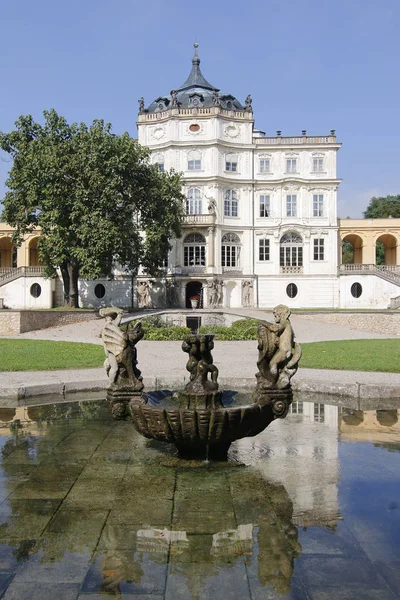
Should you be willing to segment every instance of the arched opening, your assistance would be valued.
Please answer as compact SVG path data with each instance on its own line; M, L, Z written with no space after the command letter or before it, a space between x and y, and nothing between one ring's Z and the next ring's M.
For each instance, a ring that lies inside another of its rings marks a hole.
M39 262L38 253L38 247L39 237L35 237L29 241L29 266L41 266L41 263Z
M376 239L376 265L396 265L396 250L397 240L393 235L389 234L385 234Z
M0 239L0 268L7 268L16 267L17 265L16 259L17 257L16 253L17 249L11 242L11 237L4 237Z
M198 305L199 309L203 307L203 286L201 282L197 281L190 281L186 284L185 293L185 308L191 308L191 303L190 299L194 297L199 297Z
M230 281L226 283L225 288L225 303L226 307L234 307L238 306L237 291L237 286L235 282Z
M344 237L342 241L342 255L341 264L363 264L362 255L363 241L361 237L355 234L349 234Z
M281 237L280 244L280 263L281 271L294 272L300 272L303 265L303 241L301 236L294 232L288 232Z

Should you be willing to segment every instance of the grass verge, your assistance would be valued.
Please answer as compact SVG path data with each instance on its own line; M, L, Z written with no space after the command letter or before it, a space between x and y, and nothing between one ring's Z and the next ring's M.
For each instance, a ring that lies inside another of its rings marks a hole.
M66 369L73 369L101 367L105 358L103 349L100 345L79 343L20 339L0 339L0 371L31 371ZM400 372L400 339L378 339L363 340L352 340L321 342L302 344L303 355L299 365L305 368L347 370L389 372L395 373ZM254 360L258 359L255 345L254 350ZM218 340L213 354L218 353Z
M102 346L92 344L68 342L59 342L43 340L13 339L0 339L0 371L32 371L66 369L75 369L97 367L101 367L105 358L104 351Z
M305 368L366 371L389 372L397 373L400 372L400 339L361 339L357 340L347 340L320 342L301 344L303 352L302 357L300 362L300 366Z

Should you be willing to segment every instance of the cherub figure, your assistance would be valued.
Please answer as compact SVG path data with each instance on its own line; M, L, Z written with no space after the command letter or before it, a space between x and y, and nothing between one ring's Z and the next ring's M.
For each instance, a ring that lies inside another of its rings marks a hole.
M289 385L289 381L297 369L297 365L301 355L301 350L299 345L294 342L294 333L289 319L290 315L290 309L284 305L279 305L272 311L275 319L275 324L264 321L260 321L258 328L258 342L259 358L257 364L259 371L257 377L263 379L273 385L277 384L277 387L281 388Z

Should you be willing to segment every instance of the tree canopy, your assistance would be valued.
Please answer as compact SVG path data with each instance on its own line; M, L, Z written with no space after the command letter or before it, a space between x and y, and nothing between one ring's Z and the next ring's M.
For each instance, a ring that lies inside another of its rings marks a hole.
M38 247L39 257L48 276L53 276L58 267L62 272L65 299L73 306L78 306L77 277L93 279L112 274L113 267L117 264L135 274L140 265L149 276L157 275L167 255L171 237L180 237L183 212L182 182L179 174L172 172L159 172L156 166L149 163L149 151L126 133L119 135L112 134L111 125L96 119L89 127L82 123L69 125L65 118L51 110L44 112L44 125L35 122L31 116L21 116L15 123L16 129L8 133L0 133L0 147L12 157L13 163L6 182L8 190L4 198L3 218L16 229L13 240L17 245L25 234L40 226L41 234Z
M366 210L363 212L364 218L386 218L391 217L396 218L400 217L400 195L394 196L390 195L385 197L372 197L368 206Z

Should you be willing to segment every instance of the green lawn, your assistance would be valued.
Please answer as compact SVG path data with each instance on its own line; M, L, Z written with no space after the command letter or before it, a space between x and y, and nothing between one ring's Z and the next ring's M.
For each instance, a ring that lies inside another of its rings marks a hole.
M335 341L301 344L303 352L300 364L301 367L325 369L369 371L390 372L400 372L400 339L361 339L355 340Z
M101 367L105 358L103 348L99 345L79 343L46 341L39 340L5 339L0 339L0 371L18 371L41 370L74 369L96 367ZM337 341L302 344L303 355L300 363L301 367L325 369L395 372L400 372L400 339L374 339L372 340L357 340ZM257 351L254 347L254 363L257 359ZM218 354L218 340L213 355Z
M101 367L105 358L103 347L98 345L81 343L20 339L0 339L0 371L29 371L88 368L93 367Z

